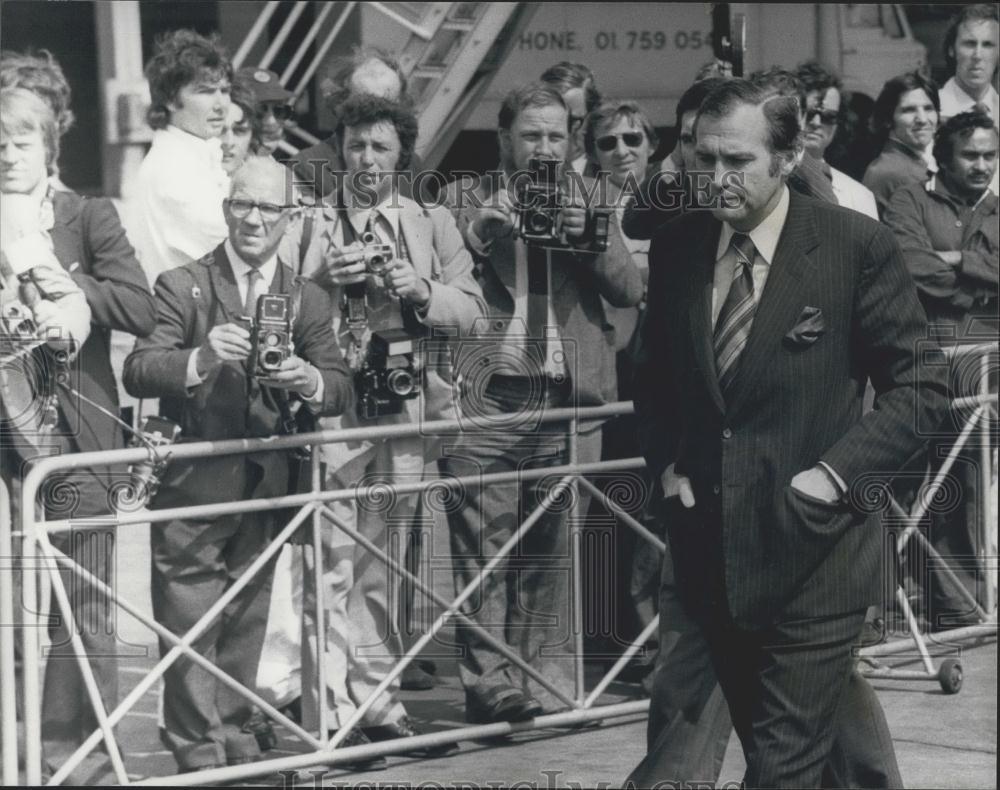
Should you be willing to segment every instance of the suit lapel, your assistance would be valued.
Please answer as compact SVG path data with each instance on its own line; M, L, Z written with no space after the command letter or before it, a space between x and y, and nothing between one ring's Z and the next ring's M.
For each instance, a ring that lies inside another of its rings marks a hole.
M433 271L432 251L433 247L433 227L429 216L421 207L403 198L398 197L401 203L400 220L400 232L405 239L410 261L419 276L431 279L440 279Z
M754 319L747 345L739 362L739 369L726 415L736 414L746 401L780 343L783 336L794 323L802 307L799 291L808 280L806 274L814 262L808 255L819 243L812 210L808 202L791 190L789 210Z
M691 299L689 313L695 358L698 368L702 372L706 386L720 412L725 412L724 400L719 386L713 346L713 329L711 317L711 304L716 254L721 227L721 223L717 221L703 223L698 236L699 240L694 247L691 259L696 265L692 272Z
M72 193L56 192L53 197L53 211L54 223L50 234L53 244L54 255L67 270L76 262L81 267L90 265L83 259L80 227L77 220L82 207L82 199Z
M216 297L224 310L227 321L231 321L237 317L243 315L244 307L230 262L224 250L224 246L220 244L215 251L215 259L213 264L210 268L210 274Z

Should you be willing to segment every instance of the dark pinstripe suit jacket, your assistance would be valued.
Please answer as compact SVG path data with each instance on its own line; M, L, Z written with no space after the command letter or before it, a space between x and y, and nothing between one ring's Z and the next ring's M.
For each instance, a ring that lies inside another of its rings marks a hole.
M721 225L707 212L690 213L660 229L651 242L648 308L634 395L644 452L656 480L669 463L691 478L697 503L687 511L675 499L667 503L667 524L681 599L693 614L717 611L723 595L737 624L754 628L777 620L853 611L875 601L881 584L882 534L878 517L864 497L870 486L894 473L923 443L914 425L935 425L946 407L944 376L936 368L918 371L916 351L926 336L926 319L892 234L865 216L792 193L790 207L729 402L724 403L716 378L710 321L714 261ZM832 505L805 497L789 488L791 477L823 460L849 484L848 502ZM878 393L877 409L862 418L862 399L868 377Z

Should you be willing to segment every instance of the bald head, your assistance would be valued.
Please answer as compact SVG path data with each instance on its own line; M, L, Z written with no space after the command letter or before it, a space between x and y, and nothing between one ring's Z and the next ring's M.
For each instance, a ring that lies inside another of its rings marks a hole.
M292 199L292 190L289 171L269 157L251 156L232 175L230 197L224 206L230 240L239 256L252 266L261 265L274 255L285 231L297 212Z

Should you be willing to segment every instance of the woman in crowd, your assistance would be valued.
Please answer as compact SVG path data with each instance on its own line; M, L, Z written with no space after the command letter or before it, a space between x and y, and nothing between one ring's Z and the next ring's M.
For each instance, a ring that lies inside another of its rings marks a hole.
M937 127L940 107L937 89L933 83L916 72L910 72L891 79L885 84L876 101L873 117L874 132L883 141L880 154L869 166L862 182L874 193L881 215L894 192L900 187L910 183L926 181L934 167L933 158L927 150L932 141Z
M232 85L230 91L230 102L220 139L222 151L222 165L227 175L232 175L242 164L248 156L266 153L263 146L259 121L255 111L255 96L252 90L237 79Z

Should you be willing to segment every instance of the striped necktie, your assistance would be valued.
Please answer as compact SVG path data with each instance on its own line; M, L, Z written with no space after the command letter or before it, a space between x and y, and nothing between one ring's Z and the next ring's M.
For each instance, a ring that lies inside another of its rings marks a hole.
M718 317L713 338L713 344L720 387L725 397L737 375L739 358L748 341L756 306L752 273L755 248L748 234L734 233L730 245L737 258L731 285Z

